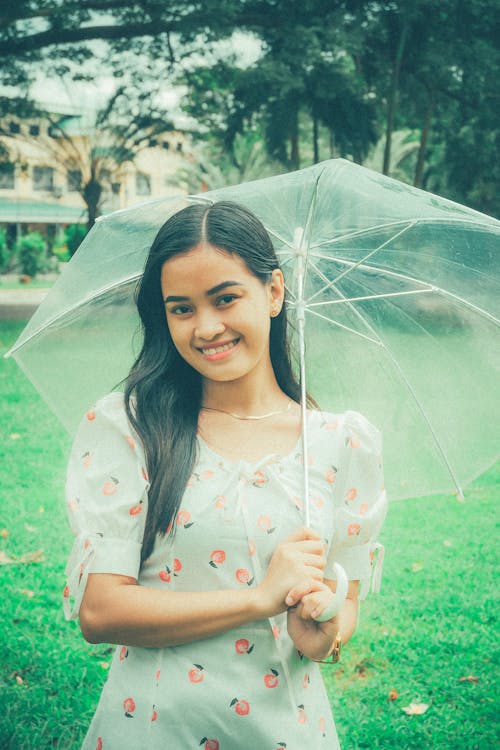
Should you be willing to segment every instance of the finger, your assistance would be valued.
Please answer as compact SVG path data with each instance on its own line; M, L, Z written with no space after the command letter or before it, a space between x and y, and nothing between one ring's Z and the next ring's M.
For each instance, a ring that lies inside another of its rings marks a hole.
M311 577L302 581L294 586L289 592L286 597L285 602L287 606L291 607L298 603L307 594L316 591L322 590L323 585L320 578Z
M312 529L307 527L300 527L290 534L284 541L285 543L289 542L293 542L307 540L317 540L321 539L320 535Z
M307 594L301 599L299 613L303 620L307 620L312 619L312 612L318 608L318 606L321 612L322 608L314 594Z
M302 562L306 565L311 565L315 568L320 568L322 571L326 566L326 559L325 555L321 554L311 554L309 551L302 556Z
M291 545L293 549L299 550L303 552L308 552L312 554L326 555L326 546L322 540L303 540L294 543Z
M319 555L305 554L303 557L303 563L308 566L314 567L323 571L326 566L326 559L324 555Z

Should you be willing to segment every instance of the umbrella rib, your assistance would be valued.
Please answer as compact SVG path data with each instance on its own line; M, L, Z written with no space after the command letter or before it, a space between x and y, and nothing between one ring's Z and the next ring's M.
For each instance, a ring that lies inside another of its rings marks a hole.
M409 221L401 219L383 224L374 225L326 240L313 245L314 248L318 248L335 243L342 242L346 240L361 236L364 234L371 233L375 230L382 230L398 226ZM423 225L432 223L436 224L459 223L490 230L498 231L499 222L489 224L482 221L460 218L456 217L452 218L441 218L437 217L429 218L421 218L413 219L412 225Z
M336 278L330 281L321 289L312 296L309 301L310 301L320 294L339 282L343 278L354 271L371 257L403 234L410 228L415 225L415 222L411 222L404 227L396 234L371 251L358 261L338 275Z
M306 308L309 313L327 322L333 326L349 332L359 337L369 341L377 345L381 345L380 341L360 332L346 325L327 317L316 311Z
M371 234L375 230L380 230L407 224L408 220L400 220L372 226L362 229L350 232L346 234L316 243L311 247L315 249L335 243L341 242L367 234ZM419 223L420 220L414 220L411 224Z
M439 287L435 287L435 291L436 291L443 296L449 297L459 302L465 306L473 310L480 315L490 321L496 324L496 325L500 325L500 319L496 317L492 314L482 308L479 307L473 303L447 290L443 289Z
M385 295L380 295L381 298L406 294L433 292L452 298L469 308L473 310L478 314L495 324L500 325L500 319L490 313L486 310L458 295L443 288L415 278L410 276L376 266L370 265L358 266L364 270L373 271L422 286L421 290L411 290L406 292L394 293L388 293ZM327 277L323 275L314 264L315 271L323 280L327 281ZM354 265L354 262L341 259L334 259L338 262ZM311 306L325 303L309 303L316 295L316 294L306 303ZM326 260L332 260L327 256L314 256ZM343 298L336 301L341 303L347 300ZM329 286L325 286L322 290L327 290ZM367 297L368 300L373 297Z
M418 409L432 436L438 450L446 466L458 493L458 497L463 499L463 492L457 478L444 449L435 431L431 421L417 395L413 387L401 366L386 343L380 337L377 332L363 316L355 306L345 300L356 316L360 319L376 338L378 343L384 350L399 374ZM338 288L334 288L339 296L344 297ZM318 274L322 277L322 272L315 268ZM317 314L313 310L311 314Z
M17 342L4 356L6 359L16 352L19 348L24 347L27 342L31 341L44 332L51 326L69 314L90 303L107 293L111 290L122 286L126 284L139 279L143 272L133 275L101 290L69 309L67 309L54 316L40 328L38 328L26 338L19 343Z
M325 306L362 301L380 299L387 299L392 297L396 297L412 295L417 295L427 293L431 293L436 290L431 287L427 289L413 290L369 295L332 300L307 304L307 309L310 310L315 307Z

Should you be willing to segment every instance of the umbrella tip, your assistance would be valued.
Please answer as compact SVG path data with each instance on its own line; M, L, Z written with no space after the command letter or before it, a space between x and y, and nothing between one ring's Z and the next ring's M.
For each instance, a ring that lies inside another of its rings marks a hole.
M465 497L461 488L457 488L457 491L454 493L456 497L458 502L463 503L465 502Z

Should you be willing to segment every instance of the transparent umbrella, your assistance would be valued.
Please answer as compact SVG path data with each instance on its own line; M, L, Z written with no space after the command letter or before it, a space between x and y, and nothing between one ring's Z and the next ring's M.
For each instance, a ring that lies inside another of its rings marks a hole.
M500 388L500 221L342 160L331 160L300 171L193 196L153 201L102 218L93 228L10 352L70 432L91 403L117 385L126 375L141 342L133 294L153 238L167 217L193 201L233 200L247 206L261 219L272 237L286 276L290 317L294 323L298 367L302 383L325 410L339 412L349 408L362 412L383 431L388 495L393 499L449 491L457 492L499 458Z

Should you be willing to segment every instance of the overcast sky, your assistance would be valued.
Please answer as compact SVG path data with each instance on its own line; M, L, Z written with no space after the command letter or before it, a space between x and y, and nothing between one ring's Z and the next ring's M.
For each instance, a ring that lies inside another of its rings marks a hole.
M93 43L95 50L95 58L89 62L85 70L91 74L95 71L95 76L93 82L71 81L70 77L65 78L49 77L41 73L37 76L37 80L30 91L32 95L39 105L48 109L58 107L66 111L97 108L103 104L115 90L116 81L113 77L102 73L103 65L101 60L106 59L107 44L98 41ZM230 40L218 43L218 55L223 58L229 54L236 54L239 66L247 67L256 61L261 53L261 42L254 36L235 31ZM177 107L184 89L167 84L163 86L159 85L159 99L162 105L171 112L178 127L182 127L185 119ZM200 55L193 59L193 64L202 64L204 60Z

